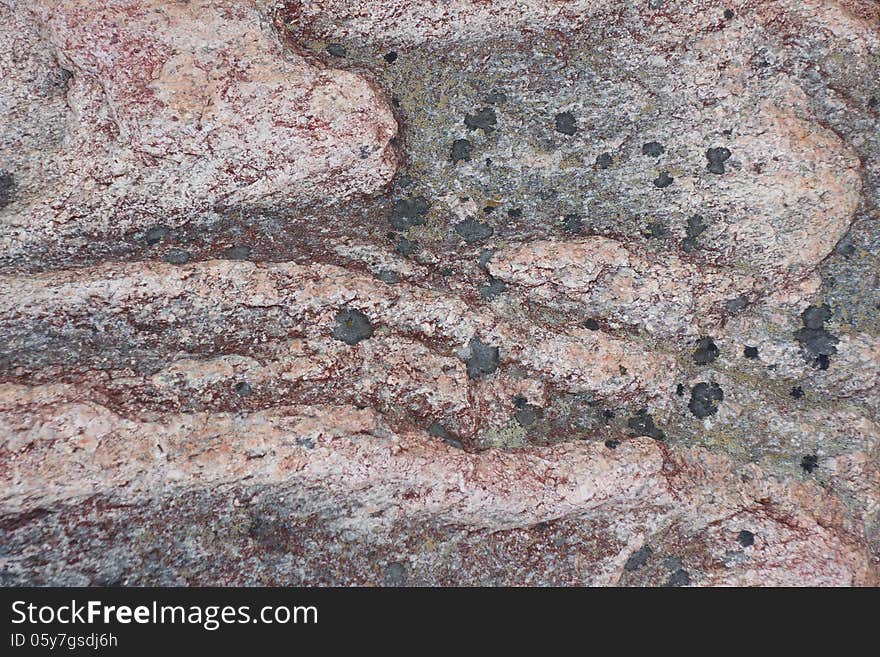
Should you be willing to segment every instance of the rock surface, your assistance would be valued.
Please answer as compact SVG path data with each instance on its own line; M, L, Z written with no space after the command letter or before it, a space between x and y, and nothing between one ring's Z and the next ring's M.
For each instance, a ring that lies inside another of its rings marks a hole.
M4 584L751 585L880 585L880 6L868 0L594 1L230 0L0 0L0 544L0 579Z

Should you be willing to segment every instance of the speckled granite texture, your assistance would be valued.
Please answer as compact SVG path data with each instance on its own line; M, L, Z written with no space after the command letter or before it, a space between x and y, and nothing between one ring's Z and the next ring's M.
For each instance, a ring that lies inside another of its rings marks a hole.
M880 584L880 3L870 0L0 0L0 584L843 586Z

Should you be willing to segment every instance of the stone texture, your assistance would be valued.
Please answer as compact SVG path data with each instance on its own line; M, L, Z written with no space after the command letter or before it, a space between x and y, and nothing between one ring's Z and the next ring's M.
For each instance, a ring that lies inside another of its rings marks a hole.
M880 6L867 0L748 0L679 2L270 0L0 0L0 543L2 584L203 584L835 586L880 585L880 108Z

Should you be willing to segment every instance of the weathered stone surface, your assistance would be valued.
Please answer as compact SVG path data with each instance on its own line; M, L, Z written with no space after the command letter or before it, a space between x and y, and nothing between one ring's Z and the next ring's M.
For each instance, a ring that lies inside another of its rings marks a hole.
M270 0L0 0L0 544L0 582L44 584L470 584L839 586L880 584L880 88L880 6L867 0L748 0L679 2Z

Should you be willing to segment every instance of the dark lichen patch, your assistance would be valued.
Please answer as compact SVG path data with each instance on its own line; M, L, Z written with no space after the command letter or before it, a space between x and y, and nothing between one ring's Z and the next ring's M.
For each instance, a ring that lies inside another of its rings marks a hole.
M583 221L579 214L568 214L563 217L562 224L562 228L566 233L575 234L581 233L583 229Z
M493 235L494 229L488 224L469 218L458 223L455 227L455 232L467 243L475 243L487 239Z
M470 352L470 356L466 359L467 371L468 376L472 379L479 379L496 371L500 361L500 353L499 348L485 343L473 337L469 342Z
M589 330L594 331L600 330L600 324L596 320L592 318L588 318L582 323L583 327Z
M604 170L609 168L613 162L613 158L611 154L607 152L603 152L596 157L595 164L596 168Z
M624 568L627 572L633 572L646 565L653 554L653 550L648 546L644 546L632 554L625 563Z
M647 436L659 440L664 440L666 436L664 431L656 427L653 417L647 411L647 409L640 409L636 414L628 419L627 426L637 436Z
M680 397L684 397L685 388L683 384L679 383L676 386L676 395Z
M400 231L407 230L414 226L424 225L427 220L427 216L430 206L427 200L423 195L395 201L391 208L388 219L393 228Z
M252 393L252 389L248 382L244 381L240 381L235 384L234 389L237 395L244 397L250 396Z
M734 18L735 14L734 13L731 9L728 8L724 10L723 15L726 20L730 20L730 19Z
M670 576L663 586L668 587L677 587L689 585L691 581L689 573L685 570L680 568L670 575Z
M658 157L662 155L665 151L665 147L660 143L656 141L651 141L643 144L642 149L642 154L650 157Z
M539 418L542 410L538 407L530 404L526 404L521 408L517 409L514 414L514 418L519 425L523 427L527 427L535 423Z
M737 540L742 547L751 547L754 543L755 536L753 532L746 530L742 530L738 533Z
M818 467L818 456L814 454L803 456L801 461L800 466L804 471L808 473L812 473Z
M577 131L576 121L574 115L570 112L563 112L555 115L555 130L560 133L570 136L574 135Z
M247 246L235 246L225 249L222 253L222 258L230 260L248 260L251 255L251 248Z
M487 301L491 301L506 291L506 286L505 282L499 279L492 278L488 281L480 284L478 289L481 297Z
M682 244L682 248L687 252L690 252L697 248L697 238L705 232L708 227L705 223L701 215L695 214L688 218L686 228L686 237Z
M832 314L828 305L823 304L819 306L810 306L802 312L801 319L804 326L796 332L795 338L800 345L805 358L809 361L813 361L820 369L828 369L830 362L829 357L837 352L836 347L840 339L824 328L824 324L831 318Z
M384 55L383 58L387 63L392 64L397 61L398 55L396 51L390 51Z
M158 244L168 237L171 231L165 226L155 226L145 231L144 238L145 242L150 246L154 246Z
M407 582L406 569L403 563L395 562L386 566L383 579L385 587L402 587Z
M347 56L347 52L346 48L342 45L337 43L331 43L325 49L328 54L334 57L344 58Z
M462 442L453 436L443 425L438 422L434 422L427 429L428 434L434 437L440 438L445 443L459 449L463 449L463 446Z
M693 353L693 359L696 364L701 365L709 364L717 359L720 352L718 348L711 337L703 337L698 340L695 351Z
M877 109L880 105L880 101L876 96L872 96L868 101L868 107L871 109Z
M670 174L666 171L662 171L659 175L653 182L654 186L661 189L670 186L674 182L674 178L670 176Z
M180 265L188 263L191 259L191 254L187 251L182 249L174 248L169 250L162 256L162 260L170 264Z
M6 171L0 171L0 208L6 207L8 205L12 202L16 185L14 175Z
M743 352L744 357L748 359L759 359L759 351L757 347L751 346L745 346Z
M512 208L507 211L508 217L512 219L517 219L521 218L523 214L521 208Z
M803 398L805 394L801 386L794 386L790 391L790 396L795 399L799 399Z
M373 329L369 319L365 314L360 311L346 308L340 311L336 317L336 324L331 332L332 337L349 345L355 345L364 340L370 338L373 334Z
M417 252L419 248L419 243L404 237L401 237L395 246L395 252L403 256L407 257L411 256Z
M832 315L830 308L826 303L818 306L812 305L807 307L801 314L801 319L804 327L811 329L818 329L823 327L825 323L831 319Z
M390 270L381 270L376 275L379 280L385 283L390 284L394 284L398 283L400 279L398 274L394 271Z
M749 301L748 297L744 295L739 296L725 302L725 311L729 314L734 315L739 313L748 306Z
M714 174L720 175L725 173L725 167L724 163L731 157L731 151L724 147L715 147L707 150L705 154L708 161L707 171Z
M609 439L604 442L605 447L611 449L616 449L620 444L620 440Z
M502 91L496 90L487 95L485 101L489 104L502 104L507 102L508 98L507 94Z
M488 271L488 265L496 250L489 248L481 250L478 260L478 265L483 271Z
M473 145L468 139L458 139L453 142L450 157L452 162L456 163L460 161L470 161L473 153Z
M485 107L480 109L474 114L466 114L464 121L465 125L472 130L480 129L487 135L495 130L497 123L497 117L495 111L492 107Z
M715 383L700 382L693 386L688 407L692 414L699 419L703 419L717 413L718 409L718 405L724 398L723 391L719 385Z

